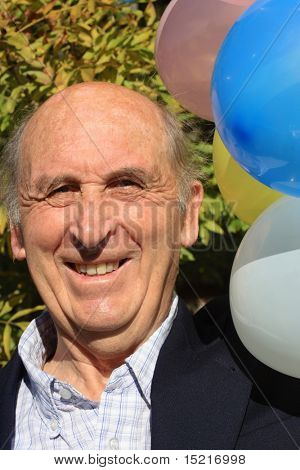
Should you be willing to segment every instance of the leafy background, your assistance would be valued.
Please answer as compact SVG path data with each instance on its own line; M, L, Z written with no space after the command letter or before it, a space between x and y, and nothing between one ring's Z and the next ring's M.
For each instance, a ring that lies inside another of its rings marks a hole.
M233 215L231 209L224 201L220 194L215 181L211 155L214 125L187 112L168 94L155 68L154 52L155 38L160 17L169 0L138 0L130 2L111 0L1 0L0 9L0 146L3 146L9 134L24 111L36 104L40 104L53 94L74 83L91 80L114 82L145 94L154 100L164 103L177 115L193 144L194 158L205 169L206 177L205 189L206 195L200 214L199 240L191 250L183 249L181 256L181 268L177 283L177 291L194 309L209 298L227 291L231 266L238 245L248 227ZM43 307L42 302L31 280L25 263L14 263L12 259L5 211L0 204L0 364L4 365L11 356L26 325Z

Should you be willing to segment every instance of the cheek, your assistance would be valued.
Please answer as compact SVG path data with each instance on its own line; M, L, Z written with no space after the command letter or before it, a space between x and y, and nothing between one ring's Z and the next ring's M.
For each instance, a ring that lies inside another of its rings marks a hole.
M64 216L63 211L53 209L51 210L45 210L30 214L26 218L23 225L24 243L27 248L27 257L33 252L44 251L42 252L53 251L60 244L64 234ZM34 245L34 251L29 249Z
M161 249L173 249L179 246L180 232L180 221L177 207L165 206L160 206L153 204L146 203L146 204L135 205L127 210L126 217L126 224L135 240L142 246L154 251Z

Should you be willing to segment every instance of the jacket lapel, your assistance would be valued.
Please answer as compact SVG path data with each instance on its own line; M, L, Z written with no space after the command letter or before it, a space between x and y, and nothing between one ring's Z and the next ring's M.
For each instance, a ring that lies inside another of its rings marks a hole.
M209 320L207 311L199 311L200 324L202 339L198 335L193 317L180 300L177 316L170 333L161 351L153 378L151 398L152 407L151 422L151 433L152 449L234 449L242 424L252 387L251 382L235 363L217 328L218 338L212 335L211 321L208 329Z
M1 370L0 379L0 450L7 450L11 449L12 438L14 437L15 421L15 412L17 395L19 387L24 371L24 367L17 351L16 351L12 359L5 368Z

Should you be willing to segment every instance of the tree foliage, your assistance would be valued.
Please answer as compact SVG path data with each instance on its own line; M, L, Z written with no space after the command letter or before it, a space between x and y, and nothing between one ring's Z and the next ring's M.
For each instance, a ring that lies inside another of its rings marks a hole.
M237 245L247 227L232 214L230 209L223 200L216 186L211 159L213 124L197 118L186 111L168 94L155 69L154 52L155 37L159 21L155 0L137 0L130 3L114 0L2 0L0 8L1 41L0 46L0 146L4 144L9 134L24 111L43 102L53 94L74 83L92 80L113 82L143 93L152 99L166 104L178 117L193 143L194 157L206 170L206 197L201 210L199 240L192 250L183 249L181 257L181 275L178 280L178 291L189 300L197 295L207 297L226 290L232 261ZM0 205L0 361L3 365L10 357L24 328L35 313L43 308L41 300L31 280L25 263L13 263L9 241L9 232L4 211Z

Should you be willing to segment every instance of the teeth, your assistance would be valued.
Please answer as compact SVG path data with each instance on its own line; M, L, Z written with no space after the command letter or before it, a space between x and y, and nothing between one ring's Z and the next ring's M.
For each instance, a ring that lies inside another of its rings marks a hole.
M114 269L114 264L112 263L108 263L106 266L106 272L112 272Z
M104 264L101 264L97 265L97 270L96 268L97 274L101 275L106 274L106 266L108 265Z
M102 275L106 274L118 269L119 265L119 261L115 263L103 263L96 265L83 265L75 264L76 269L78 273L83 273L90 276L98 275Z
M79 265L77 264L75 265L76 267L77 272L82 273L86 273L87 271L87 266L85 265Z
M86 273L89 275L93 275L97 274L97 267L95 266L89 265L91 266L87 265L87 268Z

